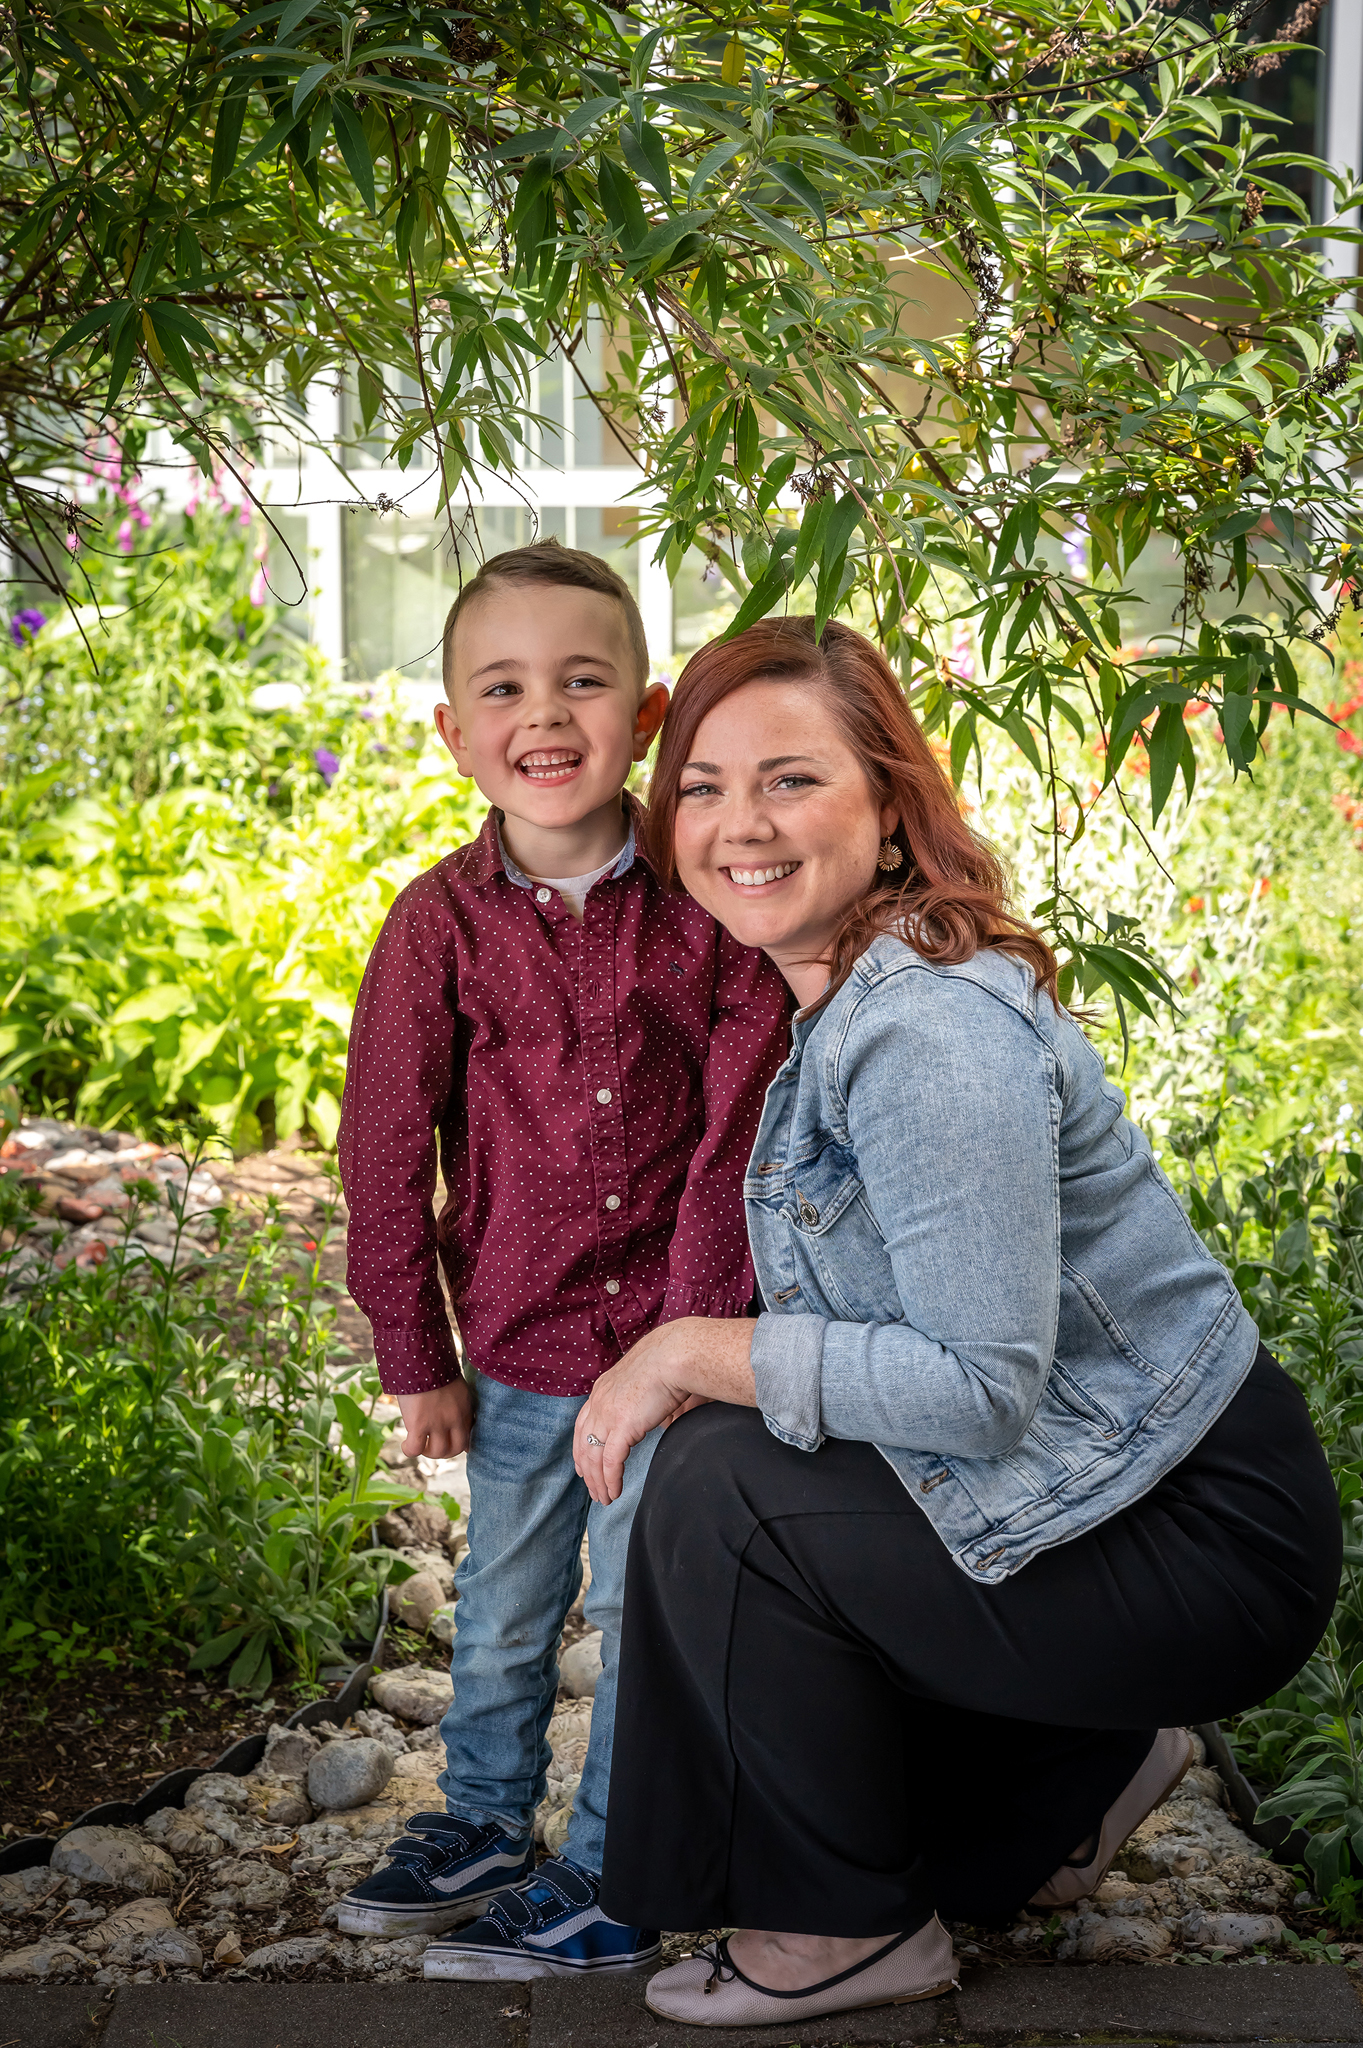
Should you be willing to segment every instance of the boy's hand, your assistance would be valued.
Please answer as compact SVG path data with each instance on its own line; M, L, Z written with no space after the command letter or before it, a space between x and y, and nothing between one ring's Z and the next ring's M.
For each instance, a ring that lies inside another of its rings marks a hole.
M402 1451L409 1457L424 1455L433 1459L451 1458L468 1450L472 1426L472 1405L470 1388L462 1376L443 1387L425 1392L396 1396L406 1430Z

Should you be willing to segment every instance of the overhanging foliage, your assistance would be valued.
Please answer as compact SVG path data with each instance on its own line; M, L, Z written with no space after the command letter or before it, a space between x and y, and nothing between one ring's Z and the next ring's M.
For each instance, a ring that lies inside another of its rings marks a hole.
M606 370L590 391L663 508L644 520L672 571L699 544L743 594L736 626L787 603L826 616L850 607L874 627L963 776L982 720L1008 731L1053 790L1054 890L1040 913L1063 938L1083 989L1106 983L1144 1008L1160 979L1120 920L1101 927L1065 894L1062 855L1092 799L1063 783L1066 731L1102 736L1109 780L1136 739L1148 747L1153 814L1196 772L1184 712L1212 704L1232 763L1247 770L1275 705L1299 708L1293 642L1321 635L1348 558L1359 436L1357 316L1325 270L1271 125L1237 96L1237 80L1274 51L1256 42L1263 6L1211 17L1118 0L991 9L938 0L711 9L660 4L631 19L584 0L485 9L289 0L252 8L160 0L21 0L8 19L0 513L31 574L61 551L65 471L97 428L113 427L128 450L157 422L204 462L240 462L271 401L335 374L401 463L433 450L452 511L485 467L509 469L528 426L529 371L549 351L582 361L584 335L607 335ZM1171 544L1182 567L1183 598L1163 640L1121 651L1121 583ZM979 657L969 678L945 663L938 628L967 619ZM1084 516L1088 560L1067 566L1057 545ZM948 308L934 323L914 303L928 292ZM1341 209L1351 192L1317 166Z

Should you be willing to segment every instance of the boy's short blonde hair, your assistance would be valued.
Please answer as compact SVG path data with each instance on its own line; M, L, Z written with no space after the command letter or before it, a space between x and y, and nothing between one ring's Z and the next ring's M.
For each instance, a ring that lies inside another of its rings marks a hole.
M447 697L452 697L454 634L458 618L474 599L499 583L548 584L594 591L616 601L622 608L640 692L648 679L649 659L645 631L637 603L627 584L602 558L587 552L567 547L552 537L521 548L507 551L487 561L461 590L446 618L443 635L442 674Z

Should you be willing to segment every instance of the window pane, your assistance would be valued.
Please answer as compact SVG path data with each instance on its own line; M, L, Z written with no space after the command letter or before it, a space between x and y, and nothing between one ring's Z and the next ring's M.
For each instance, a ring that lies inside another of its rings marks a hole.
M725 629L740 603L739 594L700 550L693 548L687 553L673 587L673 647L676 652L688 654Z
M438 680L441 672L441 640L445 618L462 582L475 574L481 560L539 537L568 538L563 508L544 508L536 530L530 514L521 508L493 508L468 516L456 526L457 550L446 521L360 511L347 512L343 529L345 588L345 638L347 674L351 680L370 680L393 668L414 681Z

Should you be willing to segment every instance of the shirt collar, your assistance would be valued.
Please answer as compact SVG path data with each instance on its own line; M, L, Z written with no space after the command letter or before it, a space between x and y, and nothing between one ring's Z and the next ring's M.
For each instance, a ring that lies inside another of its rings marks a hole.
M477 838L468 849L466 872L474 886L484 885L500 873L517 886L531 888L531 881L506 854L501 837L499 812L491 810ZM636 861L646 866L651 865L639 842L639 831L643 816L642 807L628 790L624 795L624 806L628 827L627 838L618 860L605 879L613 880L624 876Z
M630 818L626 841L617 860L601 880L615 880L628 872L636 857L636 834L634 820ZM527 890L537 885L524 873L508 854L501 840L500 830L497 826L497 838L503 872L509 881Z

